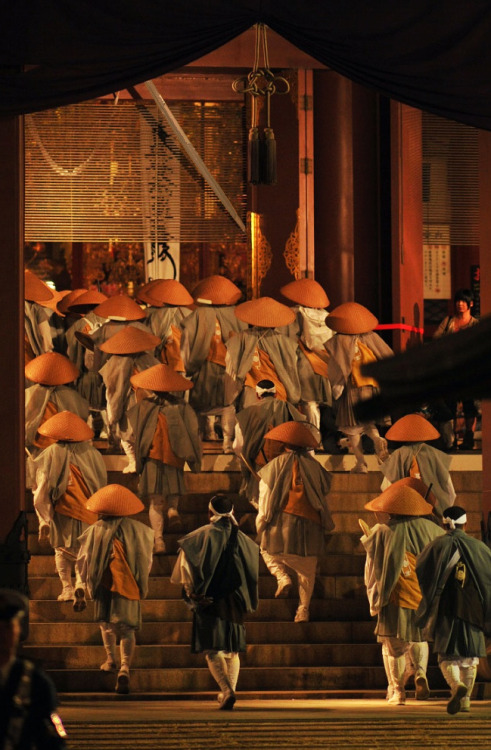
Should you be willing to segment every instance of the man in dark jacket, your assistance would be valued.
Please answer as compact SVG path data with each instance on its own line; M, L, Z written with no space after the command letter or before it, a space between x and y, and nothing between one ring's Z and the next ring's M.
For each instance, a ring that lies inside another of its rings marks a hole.
M180 551L170 582L182 584L184 598L193 611L193 628L191 649L193 653L205 653L210 672L220 687L219 708L223 710L231 710L236 700L235 693L240 667L239 652L246 650L244 620L244 614L255 610L258 603L258 590L259 547L238 528L230 498L222 495L212 497L209 506L210 523L197 529L179 540Z

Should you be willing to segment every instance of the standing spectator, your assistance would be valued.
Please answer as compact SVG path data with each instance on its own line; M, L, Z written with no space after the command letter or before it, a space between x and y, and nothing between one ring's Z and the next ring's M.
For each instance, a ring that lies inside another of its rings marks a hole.
M381 462L388 457L386 440L380 434L374 421L362 423L355 417L354 406L359 402L372 397L378 393L378 385L375 380L361 374L362 365L394 355L392 349L372 330L379 324L377 319L366 307L354 302L347 302L335 308L326 320L326 325L338 333L324 345L330 356L329 365L329 375L334 397L338 402L336 421L340 431L347 435L351 447L356 457L356 465L351 471L355 473L367 473L367 467L364 457L362 445L362 434L366 435L372 439L376 454Z
M439 338L444 335L467 329L479 323L478 319L472 316L471 311L474 304L474 295L470 289L460 289L455 292L454 297L455 312L453 316L448 316L443 320L434 334L434 338ZM458 404L457 400L444 399L444 402L452 415L453 421L454 445L462 450L472 450L474 446L474 424L478 414L475 401L470 398L463 398L462 402L465 424L465 431L462 443L457 446L456 431L456 421Z
M296 316L295 321L288 328L288 333L298 340L299 347L298 356L298 368L301 387L301 407L308 421L320 429L321 425L320 405L331 409L332 403L331 387L328 377L328 356L324 344L335 334L325 323L328 313L325 308L329 305L329 300L322 286L313 279L303 278L291 282L281 288L282 295L295 303L294 311Z
M199 472L201 465L201 448L197 417L192 407L176 397L177 392L182 394L192 387L192 383L177 372L170 365L158 364L131 377L131 383L135 389L141 388L152 393L136 403L127 413L134 437L136 462L136 471L140 475L139 494L141 498L150 498L149 519L155 536L154 553L159 554L166 552L163 538L165 506L170 526L181 525L178 510L178 497L187 491L184 476L184 468L186 461L192 472Z
M241 468L243 480L240 491L257 510L258 505L259 483L258 470L284 450L284 443L265 439L265 434L274 427L290 420L305 421L305 416L287 401L276 398L276 387L272 380L265 379L259 381L256 386L257 402L237 412L237 422L235 430L234 451L242 460Z
M83 585L75 589L74 611L81 612L86 608L85 587L95 604L95 621L100 623L101 634L107 658L100 668L103 672L112 673L117 672L117 658L116 654L117 638L120 638L120 665L115 689L117 693L129 694L130 670L135 648L135 632L141 628L141 600L147 596L149 574L152 563L153 532L148 526L130 517L144 510L143 504L129 489L117 484L112 484L98 490L87 502L86 508L99 516L99 520L88 528L80 538L80 548L76 566Z
M62 592L58 597L58 601L71 601L74 597L72 575L79 548L78 538L88 526L97 520L97 516L86 509L86 503L90 496L107 483L107 473L102 456L92 445L93 430L78 416L68 411L63 411L50 418L39 429L40 434L55 441L41 452L35 461L36 475L36 488L34 492L34 506L39 522L39 538L41 542L48 541L55 550L55 564L62 586ZM76 578L75 586L81 586L81 580Z
M256 610L258 602L258 592L259 550L256 544L237 528L232 501L227 496L218 495L211 498L209 505L209 523L188 534L179 541L180 551L170 582L182 584L184 598L193 611L192 653L205 653L209 670L222 691L218 697L220 710L232 710L236 700L235 692L240 668L239 652L246 651L244 614Z
M477 671L477 665L480 657L487 657L484 636L491 636L491 551L483 542L465 534L467 519L466 510L460 506L454 506L443 511L443 522L447 533L431 542L418 557L416 571L423 597L417 613L418 621L438 656L439 665L443 675L451 690L451 697L447 704L447 713L452 714L470 711L470 701Z
M216 436L214 427L216 416L220 416L223 435L223 453L233 453L232 447L235 425L235 409L232 398L227 400L225 389L225 373L226 343L229 338L247 327L234 314L235 306L242 294L240 289L225 277L214 275L200 281L193 291L193 297L197 307L191 314L182 321L181 351L187 376L191 378L194 386L190 394L190 403L198 414L205 416L204 440L215 440Z
M426 442L438 439L440 434L427 419L418 414L408 414L399 419L391 426L386 434L386 438L391 441L402 444L382 463L380 470L385 476L380 489L384 490L392 483L402 478L411 476L422 480L426 486L431 488L437 500L436 511L440 517L444 510L454 503L456 495L449 470L450 464L450 458L444 453Z
M277 581L276 598L288 596L292 586L289 570L293 570L298 576L299 604L294 618L295 622L307 622L310 616L309 611L315 580L318 558L326 553L326 536L334 527L327 501L330 485L330 475L310 453L320 444L310 428L302 422L290 421L276 427L266 433L265 438L282 442L285 447L285 452L273 459L260 470L259 499L256 526L260 539L261 554L268 569Z
M416 621L416 610L421 600L421 593L415 571L416 558L426 545L438 536L443 534L443 530L433 521L423 517L432 514L433 507L403 478L393 484L379 496L366 504L365 509L390 515L388 522L376 525L367 533L362 536L361 541L366 551L365 580L371 615L377 615L376 638L382 645L382 652L389 685L389 705L402 705L406 703L405 683L406 653L416 668L415 679L417 699L426 699L429 695L429 688L426 674L428 661L428 646Z
M26 597L16 591L2 588L0 595L0 748L7 750L64 750L66 733L57 711L58 702L55 688L51 680L42 669L29 660L16 655L18 644L21 637L23 617L27 617L29 603Z

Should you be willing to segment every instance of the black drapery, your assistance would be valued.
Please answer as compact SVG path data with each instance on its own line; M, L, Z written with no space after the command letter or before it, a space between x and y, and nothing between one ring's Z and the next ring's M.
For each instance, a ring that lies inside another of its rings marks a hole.
M216 49L258 22L263 22L294 45L346 77L409 105L491 131L491 3L487 0L318 0L134 0L5 0L0 6L0 115L20 114L84 100L116 91L172 71Z

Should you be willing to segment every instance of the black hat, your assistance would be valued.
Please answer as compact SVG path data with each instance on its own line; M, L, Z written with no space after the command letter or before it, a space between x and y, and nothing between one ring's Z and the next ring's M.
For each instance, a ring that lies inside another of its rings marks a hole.
M29 600L22 594L12 589L2 588L0 591L0 620L4 621L13 619L15 616L27 614L29 606Z
M233 504L231 499L227 495L217 494L212 497L210 501L210 506L216 513L221 514L227 514L233 512Z

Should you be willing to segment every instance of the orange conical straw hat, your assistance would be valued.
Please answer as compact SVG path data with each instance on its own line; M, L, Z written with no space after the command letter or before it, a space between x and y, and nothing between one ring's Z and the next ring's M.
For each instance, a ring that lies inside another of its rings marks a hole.
M134 326L129 325L124 327L105 342L99 346L99 349L110 354L132 354L154 349L161 343L161 338Z
M24 277L24 298L29 301L40 302L44 302L52 299L54 295L52 290L36 274L25 268Z
M60 311L59 306L65 297L69 295L72 292L69 290L61 290L63 291L53 290L53 297L49 300L42 302L42 306L47 307L59 315L64 316L64 313Z
M49 418L38 428L38 432L42 435L57 441L61 441L80 442L89 440L93 438L94 432L82 418L75 414L69 411L62 411Z
M294 302L305 307L318 308L326 308L329 304L329 300L327 295L321 285L315 280L307 278L303 278L291 282L283 286L280 290L282 295Z
M96 290L89 290L78 296L68 304L68 310L74 312L83 313L103 303L108 299L106 295Z
M135 295L135 299L142 302L149 304L153 304L147 300L147 295L148 293L154 285L156 285L162 279L154 279L140 286Z
M161 279L156 281L145 293L142 299L149 304L155 306L171 305L172 306L188 306L194 304L194 300L183 284L176 280L170 279Z
M405 484L409 486L413 489L417 491L423 498L433 506L435 506L437 501L436 497L429 487L419 478L410 476L411 477L405 477L399 480L401 486Z
M71 303L75 301L78 297L87 292L86 288L79 288L69 292L57 305L58 311L63 314L66 314Z
M237 318L249 324L261 327L273 328L288 325L295 320L295 314L293 310L285 305L269 297L261 297L240 304L235 309L235 314Z
M424 500L423 496L404 479L396 481L386 489L382 494L365 504L365 508L369 510L383 512L395 515L420 516L430 515L433 510L433 506Z
M130 321L137 320L141 320L145 318L146 314L138 304L126 294L113 296L109 298L94 308L93 312L101 317L117 320L126 320Z
M355 302L347 302L340 305L333 310L326 319L326 325L333 330L339 333L346 334L360 334L372 331L378 324L378 320L367 308Z
M213 275L200 281L194 289L192 293L193 298L196 303L215 305L235 305L242 296L241 290L231 281L223 276L217 275Z
M402 442L421 442L434 440L441 436L436 429L427 419L418 414L408 414L397 420L390 428L387 432L385 437L391 441Z
M137 388L142 388L159 392L165 392L182 391L187 390L193 387L193 383L174 370L171 366L163 364L158 364L133 375L130 379L131 384Z
M301 447L319 448L319 439L315 437L311 428L303 422L294 421L290 421L281 424L268 431L264 437L291 445Z
M44 385L51 386L66 384L75 381L79 376L79 369L65 356L55 352L47 352L31 360L25 367L25 376L33 382Z
M118 484L110 484L100 489L90 497L86 504L87 510L100 514L114 516L129 516L134 515L144 510L144 506L137 496L127 488Z

